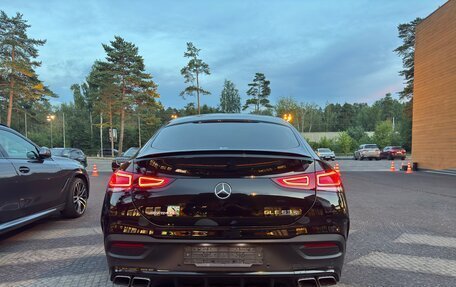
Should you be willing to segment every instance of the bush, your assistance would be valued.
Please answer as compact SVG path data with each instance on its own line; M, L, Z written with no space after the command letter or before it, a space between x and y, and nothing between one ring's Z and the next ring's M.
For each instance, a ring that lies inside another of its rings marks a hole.
M336 141L336 143L338 148L338 152L344 154L350 154L352 151L355 145L355 142L350 136L347 132L341 132L339 135L339 136Z
M386 146L391 145L393 141L393 131L392 124L389 120L381 122L376 126L375 131L373 137L374 142L382 148Z

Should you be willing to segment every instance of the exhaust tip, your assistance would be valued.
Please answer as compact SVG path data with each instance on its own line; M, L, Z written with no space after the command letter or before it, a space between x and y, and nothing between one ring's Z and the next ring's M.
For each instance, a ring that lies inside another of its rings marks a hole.
M135 277L132 279L131 286L134 287L149 287L151 280L149 278L139 277Z
M318 283L316 279L312 277L308 277L310 278L304 278L298 279L298 286L301 287L318 287Z
M118 275L114 277L113 284L123 286L129 286L131 281L131 278L128 276L120 275Z
M320 276L322 277L318 277L318 281L321 287L322 286L327 286L336 285L337 283L337 281L335 277L333 276Z

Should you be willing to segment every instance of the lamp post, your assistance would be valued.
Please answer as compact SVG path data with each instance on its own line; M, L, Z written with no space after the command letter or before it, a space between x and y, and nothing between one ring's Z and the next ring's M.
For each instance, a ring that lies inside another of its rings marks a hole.
M50 128L51 134L50 132L51 138L51 148L53 148L53 137L52 135L53 131L52 127L52 123L55 118L55 115L48 115L46 118L47 121L50 122Z

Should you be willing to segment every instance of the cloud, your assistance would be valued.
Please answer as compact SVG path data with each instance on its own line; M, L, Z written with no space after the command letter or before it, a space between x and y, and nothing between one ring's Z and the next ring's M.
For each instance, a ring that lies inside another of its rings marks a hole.
M276 102L280 96L291 96L300 101L309 101L323 104L328 101L335 102L375 101L387 91L396 92L402 88L402 80L397 73L401 68L400 59L391 51L399 45L396 28L399 23L407 22L417 17L426 17L446 0L372 1L363 0L355 1L249 1L128 1L113 0L95 1L75 1L41 0L37 1L4 1L1 8L11 15L19 10L32 26L29 32L31 37L47 39L46 45L40 49L40 60L44 63L38 70L41 79L60 96L60 101L70 101L72 97L69 86L84 81L93 61L105 58L101 43L108 43L116 34L136 44L145 60L147 69L158 83L162 101L165 105L182 106L193 99L183 100L177 95L185 87L180 71L187 61L183 56L187 41L193 41L201 50L201 56L211 66L212 75L202 78L202 85L213 94L203 98L203 102L215 106L225 78L233 80L245 100L245 91L255 72L263 72L271 82L272 93L271 99Z

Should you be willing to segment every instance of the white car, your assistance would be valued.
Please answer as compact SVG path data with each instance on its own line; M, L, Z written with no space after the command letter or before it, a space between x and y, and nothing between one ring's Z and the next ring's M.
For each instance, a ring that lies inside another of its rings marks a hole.
M331 149L327 148L318 148L316 151L317 154L321 159L326 160L335 160L335 154Z
M359 146L359 149L354 152L354 159L357 160L362 160L366 158L370 160L374 159L376 160L380 160L380 154L381 152L379 148L376 144L364 144Z

